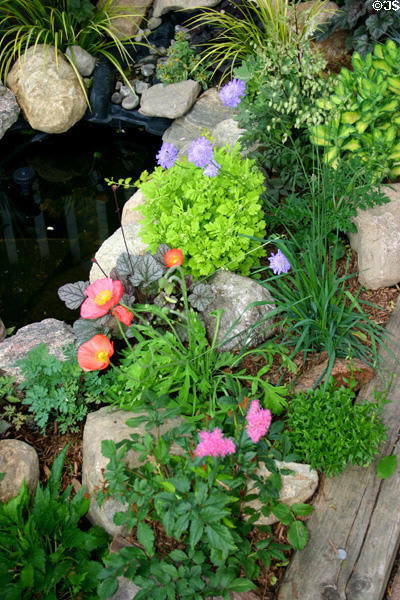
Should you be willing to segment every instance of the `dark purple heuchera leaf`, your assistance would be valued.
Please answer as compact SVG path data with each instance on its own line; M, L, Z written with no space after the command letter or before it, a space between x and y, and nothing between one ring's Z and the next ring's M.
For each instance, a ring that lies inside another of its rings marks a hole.
M350 26L354 26L359 18L360 17L366 14L367 10L367 6L365 2L361 1L353 2L350 6L348 10L348 15L347 19Z
M164 257L167 252L171 249L167 244L161 244L157 249L156 253L154 256L155 260L166 270L166 266Z
M141 256L132 255L125 252L118 257L116 268L120 276L128 276L132 275L136 265L141 259Z
M136 262L133 275L129 277L130 283L135 287L141 286L146 287L152 283L159 280L163 275L165 270L153 256L149 254L137 258L141 259Z
M58 289L58 295L61 300L64 301L67 307L68 308L73 310L79 308L83 302L87 297L84 292L89 286L89 281L79 281L74 283L69 283L64 285Z
M90 320L81 318L74 322L73 326L73 330L76 336L77 340L80 345L90 340L94 336L98 334L103 334L108 332L108 328L105 327L104 322L104 316L99 319L92 319ZM106 320L109 320L109 315L106 315Z
M193 292L188 296L188 300L193 307L200 312L204 311L209 305L213 300L215 295L210 285L206 284L200 283L193 288Z

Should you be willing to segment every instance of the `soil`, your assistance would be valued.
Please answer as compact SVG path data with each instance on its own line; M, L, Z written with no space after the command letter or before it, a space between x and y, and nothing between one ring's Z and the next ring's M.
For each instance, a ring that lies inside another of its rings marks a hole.
M75 492L80 487L82 463L82 447L83 423L78 431L60 435L55 422L44 435L30 424L23 424L18 431L12 427L1 437L22 440L34 447L38 453L40 464L40 482L46 482L49 476L51 467L56 457L68 442L70 444L66 457L62 481L62 491L71 483ZM400 287L394 286L380 289L376 291L361 289L356 276L347 280L347 288L354 295L360 293L358 297L378 307L367 306L363 307L370 319L383 326L386 324L398 298ZM290 558L290 552L286 552L287 561L278 562L268 569L263 568L257 581L258 586L257 595L263 600L276 600L279 586ZM245 368L250 375L255 375L265 363L263 357L250 355L242 361L241 368ZM304 361L304 357L300 354L294 358L296 363L299 367L304 363L304 371L322 362L323 358L320 354L309 354ZM273 383L278 382L282 376L280 360L276 358L268 374L268 380ZM287 543L286 534L287 528L279 523L272 527L275 539L281 543ZM350 258L348 273L353 273L357 272L357 259L354 253ZM282 381L289 384L295 376L285 371ZM255 529L250 536L254 542L262 538L262 534ZM344 272L346 261L346 255L339 263L339 269ZM390 600L390 583L386 599ZM172 541L164 539L165 544L169 546ZM21 405L22 411L27 408ZM395 564L396 570L398 560Z

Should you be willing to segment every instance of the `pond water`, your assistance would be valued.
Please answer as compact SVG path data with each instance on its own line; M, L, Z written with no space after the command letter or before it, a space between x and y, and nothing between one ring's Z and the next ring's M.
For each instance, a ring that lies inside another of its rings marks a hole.
M144 169L151 171L155 165L155 155L161 144L160 138L135 129L120 132L106 127L82 124L64 134L48 136L29 132L8 132L0 142L0 316L7 327L20 327L29 323L52 317L72 322L77 317L76 313L67 309L57 296L58 287L68 282L87 280L92 258L101 243L119 227L112 190L104 181L105 177L116 179L131 176L134 181ZM119 190L117 194L120 208L132 194L134 190Z

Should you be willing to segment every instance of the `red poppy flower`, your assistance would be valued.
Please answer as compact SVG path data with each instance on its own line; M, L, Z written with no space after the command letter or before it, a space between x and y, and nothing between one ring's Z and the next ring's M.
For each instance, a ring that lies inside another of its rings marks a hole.
M108 311L120 301L123 293L123 288L120 281L115 281L110 278L103 278L97 280L88 287L85 291L85 293L88 297L82 304L80 313L82 318L89 319L94 319L106 315Z
M91 340L81 345L78 349L77 355L78 363L84 371L91 371L104 369L108 367L110 359L114 352L113 345L106 336L99 334L94 336Z
M116 317L120 322L129 327L133 319L133 314L126 308L120 305L118 305L111 311L112 315Z
M164 256L165 263L168 268L175 266L178 266L182 265L184 258L182 251L179 249L172 249L167 252Z

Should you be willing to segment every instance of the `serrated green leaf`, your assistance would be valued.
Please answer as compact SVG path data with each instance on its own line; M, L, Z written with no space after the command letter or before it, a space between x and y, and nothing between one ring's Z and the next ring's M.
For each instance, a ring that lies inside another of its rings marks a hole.
M306 546L308 539L309 535L307 530L304 524L299 521L294 521L290 526L288 530L287 536L289 541L296 550L302 550Z
M282 503L281 503L271 506L271 510L274 515L279 519L279 521L285 525L289 525L293 520L294 518L289 507Z
M138 540L145 550L148 555L150 556L154 555L154 533L151 527L145 522L141 521L137 527L137 536Z
M298 516L306 516L312 513L314 509L311 505L306 504L302 503L295 503L291 505L291 507L292 511Z
M252 590L257 589L257 586L252 582L248 579L243 578L239 578L237 579L236 579L230 584L228 589L231 591L238 592L244 592Z

